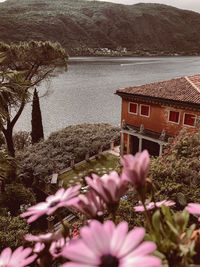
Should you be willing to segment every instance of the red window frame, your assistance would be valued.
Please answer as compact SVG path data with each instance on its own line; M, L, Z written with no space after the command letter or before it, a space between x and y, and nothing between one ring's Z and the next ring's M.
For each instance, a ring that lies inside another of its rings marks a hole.
M184 116L184 120L183 124L187 126L195 127L196 115L188 113L185 113Z
M171 122L179 124L180 113L177 111L169 111L169 117L168 121Z
M129 102L129 113L133 114L137 114L138 106L138 104L137 103Z
M140 110L140 115L142 116L149 117L150 111L150 106L148 105L141 105Z

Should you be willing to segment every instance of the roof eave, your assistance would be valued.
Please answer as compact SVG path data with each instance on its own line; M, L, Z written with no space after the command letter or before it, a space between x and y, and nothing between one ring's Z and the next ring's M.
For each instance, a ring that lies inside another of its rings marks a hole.
M200 110L200 104L196 103L189 102L176 100L169 99L156 97L149 96L138 94L128 93L116 91L116 93L115 94L120 96L123 97L132 98L136 98L145 102L156 102L158 104L159 102L164 104L168 104L170 106L174 105L176 106L189 107L195 109Z

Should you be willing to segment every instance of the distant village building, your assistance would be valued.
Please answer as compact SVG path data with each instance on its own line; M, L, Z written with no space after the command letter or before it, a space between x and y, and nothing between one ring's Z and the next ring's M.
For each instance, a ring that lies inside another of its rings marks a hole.
M195 131L198 123L198 117L200 117L200 75L194 75L185 77L177 78L165 81L146 84L117 90L116 92L122 99L121 126L121 154L129 153L134 154L139 151L140 152L147 148L150 154L156 156L162 154L163 146L167 141L169 137L174 137L184 128L188 131Z

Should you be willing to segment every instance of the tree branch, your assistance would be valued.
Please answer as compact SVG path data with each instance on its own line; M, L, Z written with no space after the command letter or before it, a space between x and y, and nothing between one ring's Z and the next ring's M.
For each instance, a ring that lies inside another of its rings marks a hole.
M50 70L45 73L42 77L32 84L31 83L31 87L35 86L36 85L46 78L46 76L49 76L47 75L54 71L55 68L54 68Z
M25 99L23 99L19 109L12 121L10 123L11 127L13 128L15 124L20 116L24 108L25 104Z

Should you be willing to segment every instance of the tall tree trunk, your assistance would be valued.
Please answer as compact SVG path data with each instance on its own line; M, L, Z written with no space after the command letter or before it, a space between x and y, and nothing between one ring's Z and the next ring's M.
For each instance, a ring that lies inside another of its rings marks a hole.
M43 130L42 119L39 100L38 94L36 90L36 88L34 91L32 107L32 130L31 134L32 140L32 144L39 142L40 140L44 138Z
M15 157L15 150L13 140L12 133L13 135L13 129L24 108L25 104L25 100L23 99L21 103L20 107L15 116L12 120L11 122L10 117L7 120L7 128L4 128L2 124L2 131L5 137L7 146L8 154L13 157ZM8 111L8 108L7 109Z
M8 128L3 130L3 133L5 137L7 145L8 154L14 158L15 156L15 151L12 135L13 129L11 126L9 127Z
M15 156L15 150L12 136L13 128L11 125L6 129L4 129L2 130L6 140L8 153L10 156L14 158ZM16 181L17 176L16 171L17 173L16 167L15 165L11 165L6 172L6 183L13 183L11 182Z

